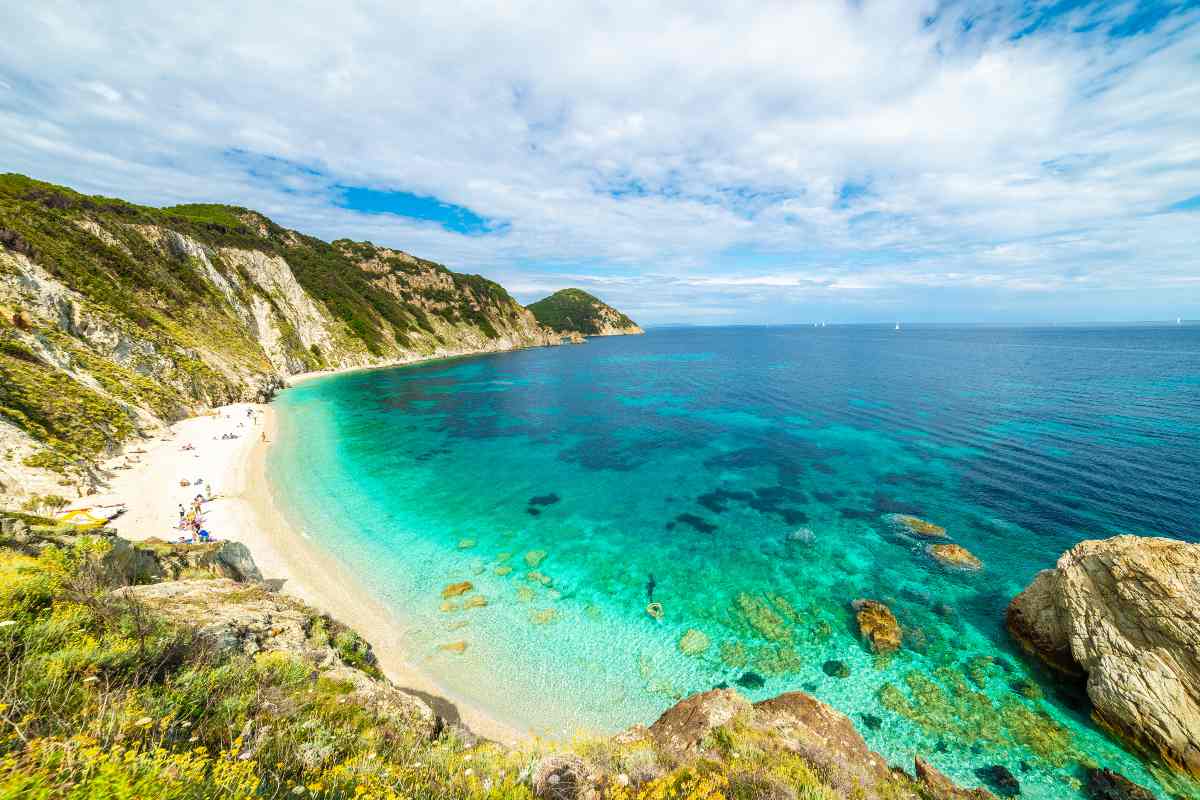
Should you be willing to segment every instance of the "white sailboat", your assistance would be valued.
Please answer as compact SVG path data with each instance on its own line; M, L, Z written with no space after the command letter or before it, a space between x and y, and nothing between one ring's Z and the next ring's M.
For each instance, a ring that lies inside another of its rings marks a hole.
M899 322L896 322L894 330L896 331L900 331L900 326Z

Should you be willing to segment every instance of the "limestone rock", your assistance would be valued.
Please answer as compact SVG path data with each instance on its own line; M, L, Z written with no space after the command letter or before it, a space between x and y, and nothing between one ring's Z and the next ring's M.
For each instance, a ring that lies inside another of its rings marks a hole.
M594 785L595 779L588 765L578 756L566 754L556 754L541 759L534 772L532 781L534 796L540 800L593 800L599 796Z
M942 543L929 546L927 552L940 563L948 567L973 571L981 570L983 563L966 548L956 544Z
M862 636L874 652L885 655L896 652L902 644L902 631L895 617L888 606L875 600L858 599L852 605L856 612L856 619Z
M659 748L669 754L677 756L697 752L706 736L715 729L730 722L740 715L751 715L753 708L750 703L736 691L729 689L714 689L684 699L668 710L649 728L649 734Z
M1095 721L1148 755L1161 757L1171 767L1200 777L1200 601L1200 545L1156 537L1120 536L1104 540L1082 541L1059 558L1055 569L1039 573L1029 587L1012 602L1007 612L1007 628L1021 646L1056 669L1072 675L1085 675Z
M195 577L199 574L208 574L241 582L256 582L264 580L247 547L240 542L226 541L193 544L171 543L151 538L135 544L134 549L151 552L155 563L148 577L158 580L173 580L182 577Z

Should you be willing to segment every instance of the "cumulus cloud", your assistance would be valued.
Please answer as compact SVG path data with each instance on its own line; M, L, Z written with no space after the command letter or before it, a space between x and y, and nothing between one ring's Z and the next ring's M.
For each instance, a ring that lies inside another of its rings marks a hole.
M635 9L587 3L397 4L369 2L266 4L124 2L104 4L47 0L0 12L7 34L0 48L0 166L88 190L156 204L218 200L254 207L287 225L325 236L370 239L500 279L525 301L570 283L598 291L645 321L840 319L1200 316L1197 285L1200 214L1171 208L1200 192L1199 8L1185 3L1054 6L1012 2L905 0L738 4L670 2ZM346 185L427 196L500 222L485 235L465 235L422 220L342 207Z

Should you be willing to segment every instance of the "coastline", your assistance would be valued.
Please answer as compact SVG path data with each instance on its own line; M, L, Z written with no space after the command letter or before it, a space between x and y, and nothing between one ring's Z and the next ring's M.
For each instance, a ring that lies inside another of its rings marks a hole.
M350 570L291 525L276 504L266 472L267 453L276 436L275 410L268 405L239 403L178 422L168 432L109 462L113 475L106 492L86 498L87 504L125 502L130 509L109 525L126 539L176 539L177 504L186 504L196 492L194 480L201 477L217 498L205 505L205 527L217 538L245 543L268 583L350 626L371 643L382 671L395 685L418 695L449 722L461 724L477 735L509 745L529 739L531 735L490 716L484 710L449 695L427 671L412 663L400 644L406 623L371 597ZM237 431L238 439L223 440L221 434ZM253 424L246 410L252 410L258 418ZM182 450L187 443L195 449Z

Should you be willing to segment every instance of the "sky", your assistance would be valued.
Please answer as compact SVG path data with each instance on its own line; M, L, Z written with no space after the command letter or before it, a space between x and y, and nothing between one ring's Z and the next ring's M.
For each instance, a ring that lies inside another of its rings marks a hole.
M256 208L281 224L324 238L369 240L498 280L525 303L569 285L592 291L643 323L986 322L1200 319L1200 2L875 1L591 3L293 2L40 2L0 4L0 169L142 203L222 202Z

